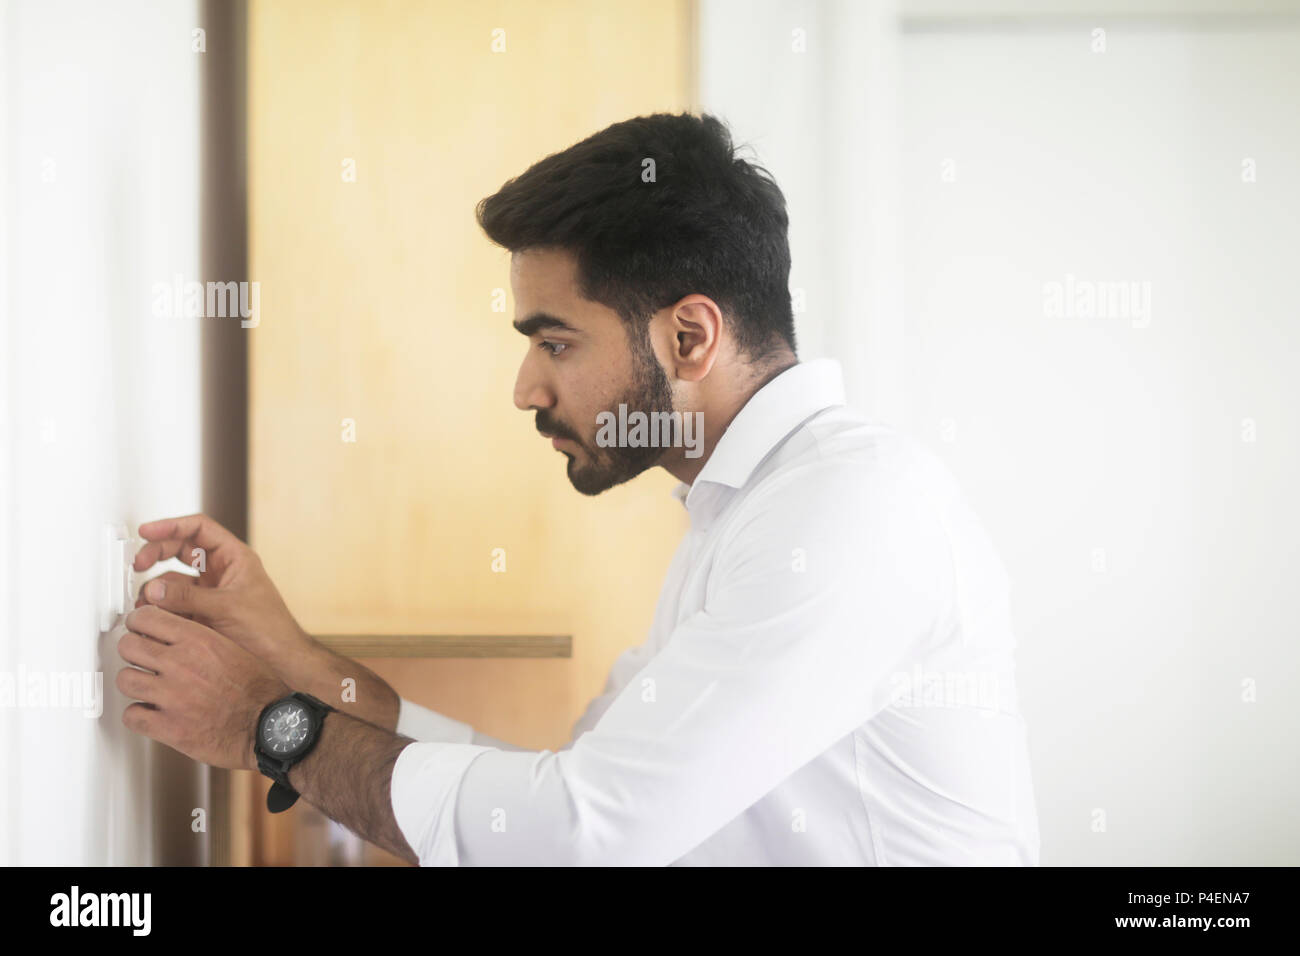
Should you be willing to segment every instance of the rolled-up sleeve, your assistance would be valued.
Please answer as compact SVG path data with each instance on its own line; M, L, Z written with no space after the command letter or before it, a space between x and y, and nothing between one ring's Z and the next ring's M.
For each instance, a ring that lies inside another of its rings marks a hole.
M427 742L409 744L399 755L392 774L391 796L394 818L422 866L450 866L459 864L455 827L455 808L458 790L467 769L477 757L488 752L500 752L476 745Z
M560 752L507 752L464 744L413 744L401 754L393 775L393 805L404 833L423 864L665 865L680 858L889 703L892 681L910 652L933 637L939 612L951 596L942 523L915 503L902 476L887 477L851 464L820 462L750 496L717 552L703 608L680 622L660 651L630 678L593 727Z

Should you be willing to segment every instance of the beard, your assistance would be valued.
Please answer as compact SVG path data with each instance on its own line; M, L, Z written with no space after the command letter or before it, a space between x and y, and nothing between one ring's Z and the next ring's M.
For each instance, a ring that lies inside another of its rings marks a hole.
M599 447L593 440L581 438L538 413L537 430L570 440L579 445L584 453L582 457L561 449L568 458L567 475L574 488L583 495L594 496L631 479L657 464L665 452L664 447ZM648 343L633 350L636 367L634 380L626 391L611 403L611 412L624 403L629 411L640 410L649 415L656 412L671 413L674 409L670 383Z

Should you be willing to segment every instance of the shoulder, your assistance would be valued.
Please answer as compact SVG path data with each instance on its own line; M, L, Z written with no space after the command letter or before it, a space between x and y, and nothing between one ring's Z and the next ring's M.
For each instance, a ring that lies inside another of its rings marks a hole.
M800 426L756 469L742 496L739 511L751 515L788 512L807 520L817 519L842 523L854 518L879 522L892 516L894 523L931 519L941 522L960 494L957 482L944 462L918 439L888 424L866 420L845 405L829 409Z
M883 589L892 589L896 598L908 594L919 600L933 601L942 598L950 565L946 523L955 485L945 466L916 440L887 425L865 421L839 406L825 411L797 428L756 468L729 514L719 542L718 567L724 580L747 579L765 569L773 571L773 586L785 579L775 573L794 559L820 571L815 581L786 581L784 585L842 587L847 585L866 599L870 581L874 600Z
M953 601L952 566L945 521L955 485L942 462L911 437L895 429L832 410L801 426L755 471L732 512L718 553L716 595L734 587L756 611L814 609L858 615L863 620L884 621L900 633L929 635Z

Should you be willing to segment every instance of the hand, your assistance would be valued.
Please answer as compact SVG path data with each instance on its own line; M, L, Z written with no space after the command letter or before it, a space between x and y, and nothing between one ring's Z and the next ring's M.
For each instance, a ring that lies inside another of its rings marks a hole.
M169 572L145 584L136 603L137 609L152 605L202 623L266 662L281 681L337 707L345 707L356 716L390 730L395 729L400 711L400 697L386 681L358 662L335 654L299 627L253 550L214 520L202 514L141 524L139 534L148 541L135 556L134 569L143 572L159 561L175 556L201 571L198 579L179 572ZM341 689L350 684L356 699L342 700Z
M227 769L258 769L253 746L257 720L265 706L290 694L292 690L263 662L207 626L153 606L134 609L126 618L128 631L118 642L119 653L132 667L124 667L115 678L118 689L138 702L127 706L121 719L128 728L167 745L196 760Z
M197 579L179 572L169 572L146 584L136 602L137 608L150 604L191 618L215 630L271 665L283 679L292 681L294 667L320 652L320 646L299 627L253 550L210 517L200 514L145 523L138 530L146 542L134 559L135 571L145 571L157 562L175 556L201 572Z

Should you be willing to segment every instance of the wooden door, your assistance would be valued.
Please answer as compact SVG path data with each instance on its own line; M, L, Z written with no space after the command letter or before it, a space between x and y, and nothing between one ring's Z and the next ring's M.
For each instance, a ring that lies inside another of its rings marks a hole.
M622 650L643 640L669 558L687 523L669 476L658 470L592 500L573 491L557 455L512 404L512 384L526 344L511 327L507 253L489 244L474 222L474 204L528 165L620 119L691 106L693 6L684 0L629 4L604 2L389 3L306 0L261 0L249 10L249 125L250 279L260 284L260 319L250 335L250 540L301 622L313 634L570 634L572 659L365 660L405 695L500 738L535 748L558 748ZM280 819L265 812L262 779L238 773L232 863L322 862L320 815L302 804ZM493 549L505 549L506 572L492 571Z

